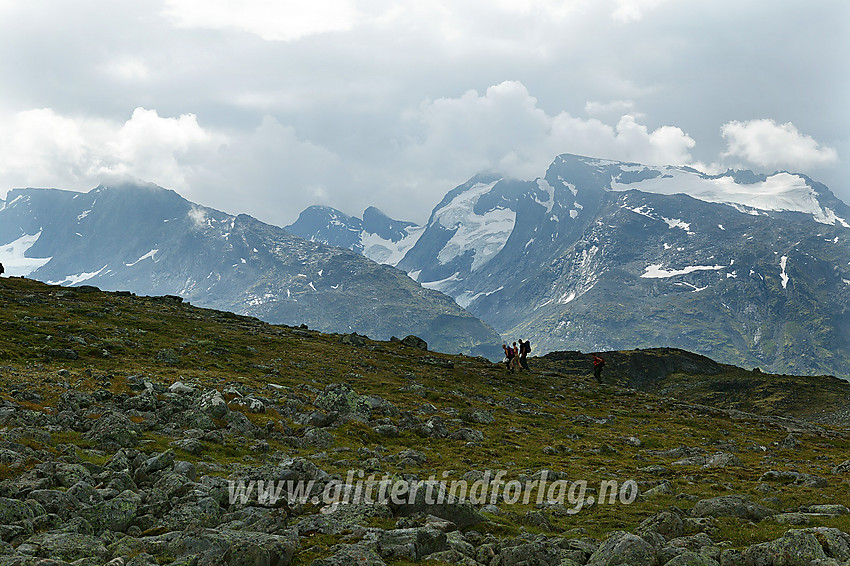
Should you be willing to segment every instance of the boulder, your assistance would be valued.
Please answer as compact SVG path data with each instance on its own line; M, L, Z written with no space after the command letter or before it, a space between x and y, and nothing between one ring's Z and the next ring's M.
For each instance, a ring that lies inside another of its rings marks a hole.
M611 566L625 564L632 566L656 566L656 553L654 548L642 538L633 534L621 531L616 531L609 534L608 538L590 558L587 566Z
M446 550L447 546L447 539L446 534L440 531L426 526L417 528L399 529L379 532L377 540L377 550L381 557L387 559L405 559L417 561L428 555Z
M698 501L691 511L691 517L735 517L752 521L757 522L769 516L776 514L776 511L759 504L753 502L747 497L739 495L728 495Z

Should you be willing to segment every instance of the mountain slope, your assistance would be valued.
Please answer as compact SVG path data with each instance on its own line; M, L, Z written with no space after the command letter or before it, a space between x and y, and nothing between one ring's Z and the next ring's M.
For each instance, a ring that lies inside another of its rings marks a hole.
M434 349L493 354L500 340L493 330L458 307L449 297L424 289L395 269L372 262L353 252L304 240L245 215L234 216L190 203L176 193L149 184L98 188L86 194L55 190L30 189L9 191L0 220L0 259L7 267L7 275L25 275L57 284L73 285L84 283L115 290L127 289L142 294L175 294L201 305L259 316L271 322L304 323L324 331L355 332L381 338L412 333L423 337Z
M362 219L350 216L334 208L322 206L312 206L302 211L295 223L284 228L288 233L313 241L350 249L360 253L376 262L395 266L416 242L424 229L412 223L392 219L376 208L371 206L365 210Z
M655 167L564 154L555 159L543 176L530 182L481 174L449 192L433 211L423 233L397 265L424 286L444 292L509 338L530 337L537 352L565 349L600 350L672 346L692 350L723 361L781 372L832 374L850 378L850 209L823 185L804 176L783 172L765 176L739 170L711 176L686 167Z

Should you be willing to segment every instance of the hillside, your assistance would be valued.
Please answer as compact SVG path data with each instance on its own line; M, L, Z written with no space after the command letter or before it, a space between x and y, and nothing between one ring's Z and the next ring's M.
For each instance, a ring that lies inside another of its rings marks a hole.
M456 305L451 298L418 285L399 270L369 261L358 253L301 239L246 215L232 215L192 203L172 191L150 184L103 185L87 193L42 189L22 189L9 191L6 205L0 209L0 260L6 267L7 275L22 275L50 283L68 285L88 284L111 290L128 290L145 295L176 295L200 305L259 317L272 323L303 324L326 331L355 332L385 339L412 334L420 335L434 350L498 356L500 339L493 329Z
M742 371L684 352L610 352L605 385L594 384L586 355L566 352L530 360L532 372L512 374L485 359L431 353L405 344L266 324L256 319L191 306L174 297L144 297L0 278L0 383L2 387L0 463L0 564L34 564L45 557L80 564L304 564L407 564L429 557L429 564L671 564L788 564L777 557L850 560L848 430L775 415L758 388L773 376ZM408 487L413 480L481 481L487 470L506 473L501 481L532 489L543 473L572 495L553 492L524 504L511 490L476 504L417 497L384 503L327 505L317 502L230 497L228 480L315 481L314 490L370 476ZM723 376L741 383L734 398L720 398L713 407L675 399L663 389ZM847 383L810 377L801 391L825 389L825 409L847 396ZM607 480L626 487L633 480L640 494L623 489L615 500L596 501ZM805 417L812 397L782 400L782 409ZM723 408L748 396L759 415ZM630 389L629 382L661 391L661 395Z

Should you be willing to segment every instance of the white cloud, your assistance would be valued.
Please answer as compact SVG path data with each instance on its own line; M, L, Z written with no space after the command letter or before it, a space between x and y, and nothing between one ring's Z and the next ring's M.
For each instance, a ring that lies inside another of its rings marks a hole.
M428 169L438 168L451 171L461 165L471 174L483 169L493 168L521 178L531 178L542 173L555 155L568 152L658 164L682 164L691 161L689 151L696 143L678 127L666 126L651 131L631 114L622 115L614 127L594 118L581 119L564 112L550 117L521 82L507 81L488 88L484 96L472 90L457 98L444 98L428 103L417 117L422 123L423 130L407 152L409 160L433 164Z
M138 178L176 189L187 189L187 176L208 160L208 156L227 140L223 135L210 132L201 127L193 114L187 114L174 118L160 117L155 110L137 108L125 123L93 118L63 116L50 109L34 109L0 117L0 130L13 133L0 139L0 185L5 189L15 186L55 186L63 188L88 189L102 181L125 177Z
M727 143L727 150L723 153L722 158L740 158L751 164L761 167L774 167L803 170L808 168L832 164L838 161L837 151L830 147L822 146L810 136L802 134L791 122L780 124L770 119L760 119L743 122L731 121L722 126L721 132Z
M351 29L361 18L353 0L313 0L306 2L267 0L167 0L162 14L180 28L232 29L255 34L269 41L291 41L315 34Z
M625 114L633 114L635 105L633 101L629 100L615 100L606 102L594 101L588 101L585 105L584 109L586 114L590 116L596 116L614 114L621 116Z
M644 16L645 12L656 8L669 0L617 0L615 9L612 15L613 19L618 22L625 23L640 21Z

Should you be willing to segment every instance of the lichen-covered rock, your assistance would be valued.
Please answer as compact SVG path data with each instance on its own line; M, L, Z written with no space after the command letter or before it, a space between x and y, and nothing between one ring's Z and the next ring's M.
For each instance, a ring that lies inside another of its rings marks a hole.
M78 511L79 515L87 520L95 531L99 533L104 530L108 530L116 532L125 532L135 517L142 500L140 495L128 490L111 499L102 501L91 507Z
M642 534L646 532L655 532L663 536L668 540L677 538L683 536L684 532L684 524L681 517L677 514L669 511L663 511L646 519L638 526L637 533Z
M608 538L602 545L590 558L587 566L613 566L627 563L631 566L655 566L656 560L656 553L653 547L639 536L626 532L616 531L609 534Z
M746 549L743 554L747 563L756 566L809 566L813 560L825 560L827 556L818 540L812 533L802 530L790 529L782 538L768 542L754 545Z
M223 419L229 411L227 404L221 393L217 390L211 390L202 394L198 401L198 409L205 414L212 418L219 419Z
M335 412L342 416L360 415L367 418L370 414L370 409L369 404L366 398L357 394L347 383L334 383L327 386L317 397L314 402L315 406L323 410L330 412Z
M139 436L138 427L125 413L117 411L110 411L97 419L91 429L84 434L84 438L95 443L98 448L110 452L123 448L136 446Z
M454 523L460 529L465 529L476 525L484 521L485 517L475 510L469 502L462 502L451 497L443 483L426 481L417 484L412 482L398 492L399 497L394 500L390 498L389 505L395 516L412 516L420 513L429 514Z
M417 561L428 555L445 550L447 546L447 539L445 533L429 527L421 527L417 528L399 529L379 532L377 540L377 551L384 559L405 559Z
M29 538L17 548L18 553L68 562L74 562L81 559L90 558L95 558L105 563L108 556L107 549L99 538L89 535L70 532L47 532L37 534Z
M285 566L290 563L294 554L298 547L298 536L292 529L279 534L273 534L225 529L188 529L180 531L175 531L154 537L142 539L147 553L161 560L166 558L172 563L175 558L192 557L194 564L206 564L217 566L242 566L247 564L269 566L276 565Z
M728 495L698 501L691 511L691 517L735 517L757 522L769 516L776 514L776 511L759 504L753 502L747 497L739 495Z
M352 565L363 566L386 566L385 562L374 550L363 544L350 545L342 544L331 548L332 555L326 558L314 560L311 566L348 566Z

